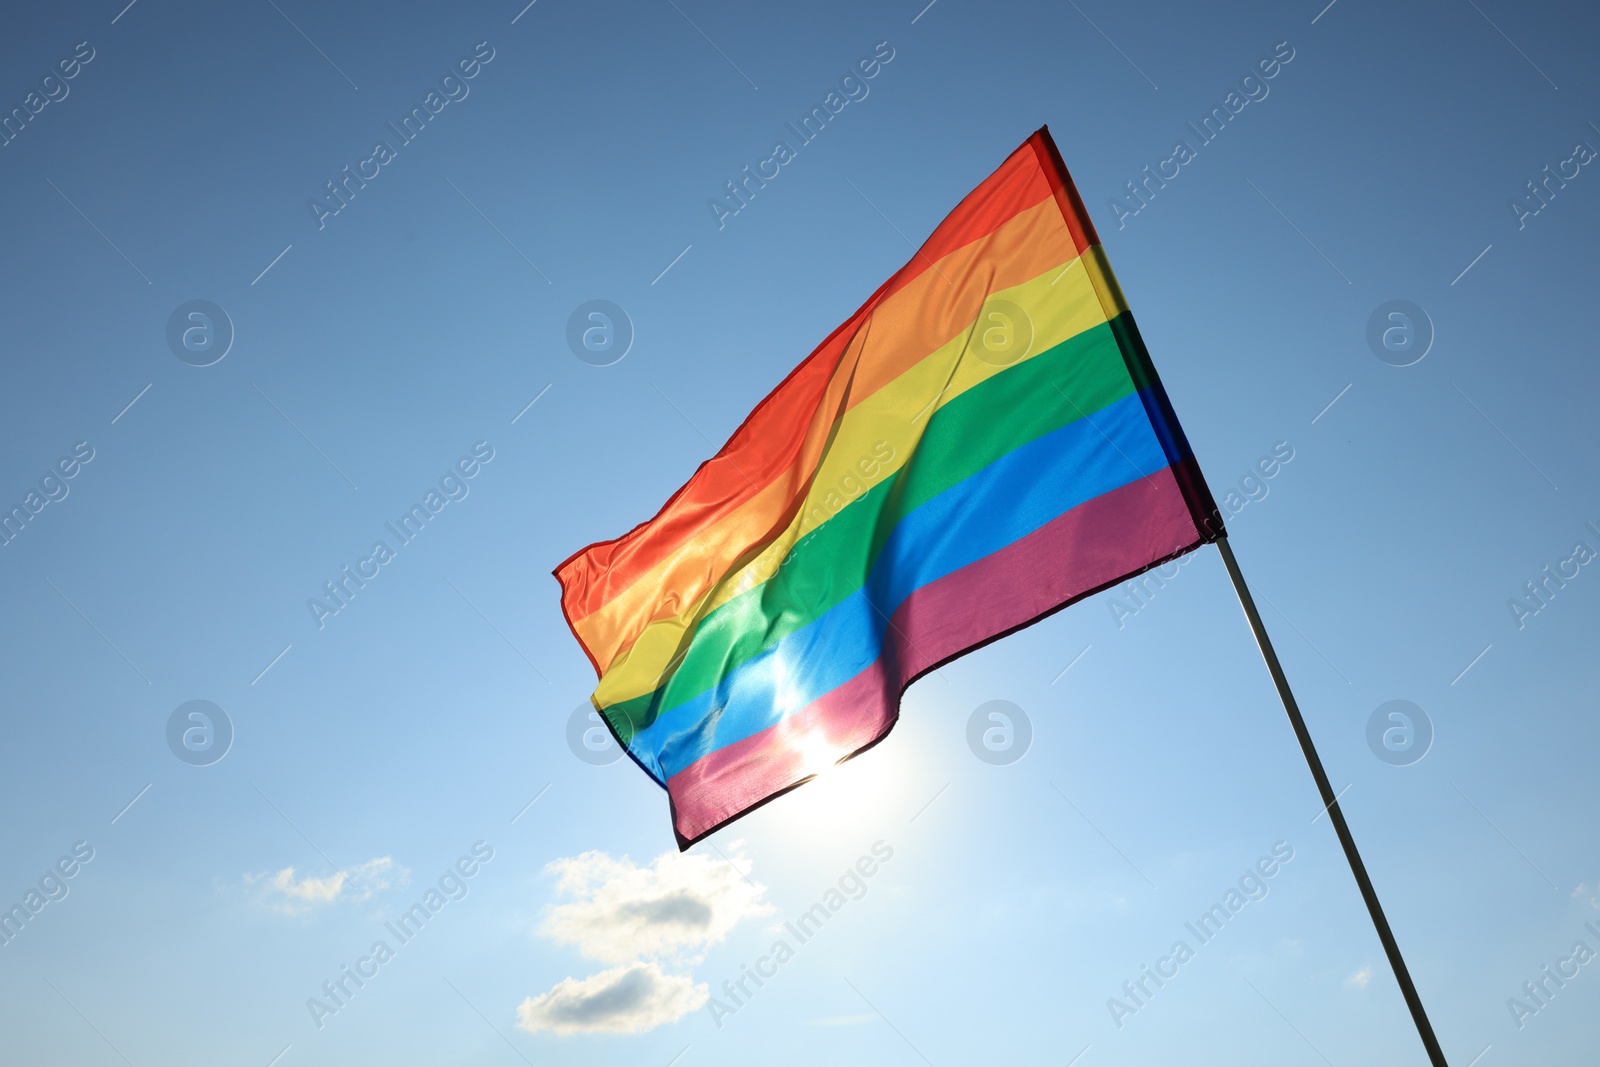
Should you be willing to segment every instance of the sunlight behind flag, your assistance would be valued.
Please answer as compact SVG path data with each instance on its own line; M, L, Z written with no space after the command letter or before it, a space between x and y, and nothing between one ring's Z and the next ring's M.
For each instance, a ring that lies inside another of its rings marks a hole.
M564 614L600 677L593 702L634 761L668 792L680 848L880 741L893 727L905 687L937 666L1080 599L1221 536L1218 515L1075 189L1046 130L1039 130L954 209L910 260L776 388L656 516L618 539L592 544L557 567Z

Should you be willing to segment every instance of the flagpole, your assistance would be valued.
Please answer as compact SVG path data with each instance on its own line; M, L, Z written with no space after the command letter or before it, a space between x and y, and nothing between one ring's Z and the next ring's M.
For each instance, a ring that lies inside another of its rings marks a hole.
M1225 535L1217 537L1216 543L1245 615L1264 659L1322 798L1328 815L1345 854L1430 1061L1433 1067L1448 1067L1447 1063L1344 817L1300 711L1228 541Z

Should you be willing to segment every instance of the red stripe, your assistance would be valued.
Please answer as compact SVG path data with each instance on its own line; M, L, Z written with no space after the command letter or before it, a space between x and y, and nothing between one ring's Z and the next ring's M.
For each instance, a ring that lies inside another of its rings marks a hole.
M705 462L655 516L617 539L598 542L574 554L554 570L562 586L562 606L569 623L587 617L682 544L682 531L703 528L733 512L795 463L814 415L841 360L863 322L880 302L924 273L939 259L994 232L1000 225L1052 195L1057 179L1048 174L1035 146L1043 130L1020 147L948 215L911 260L876 291L862 307L823 342L758 405L712 459ZM1068 221L1079 254L1090 246L1084 231Z
M1048 127L1043 127L1026 142L1035 152L1076 243L1081 250L1100 243L1097 234L1055 143L1049 134Z
M676 832L683 847L809 778L804 760L825 748L831 761L850 757L887 735L898 715L900 693L923 673L1141 571L1197 547L1201 540L1172 467L1083 503L1009 546L914 591L891 617L881 657L860 674L782 722L706 756L668 780Z

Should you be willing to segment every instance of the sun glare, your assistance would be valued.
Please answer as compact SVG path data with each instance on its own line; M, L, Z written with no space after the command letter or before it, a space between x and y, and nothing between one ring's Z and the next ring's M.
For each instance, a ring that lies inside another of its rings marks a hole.
M790 831L802 838L836 838L849 835L862 822L864 813L888 811L896 805L906 778L893 752L880 748L841 764L838 750L818 733L799 739L796 750L802 755L805 772L816 777L786 796L785 803L767 809Z

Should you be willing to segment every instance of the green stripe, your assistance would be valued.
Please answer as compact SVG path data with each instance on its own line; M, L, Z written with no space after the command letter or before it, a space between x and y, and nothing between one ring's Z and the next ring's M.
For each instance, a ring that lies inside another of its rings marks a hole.
M713 610L685 635L690 650L665 684L654 691L610 706L605 712L625 742L650 725L660 713L710 689L724 675L811 622L862 586L883 546L901 520L920 505L966 479L1013 450L1137 391L1118 344L1121 323L1114 321L1091 328L957 396L936 411L907 463L795 543L775 575Z

